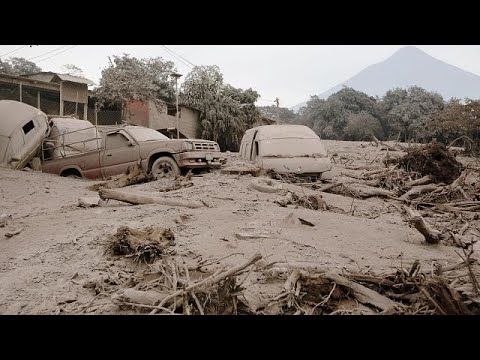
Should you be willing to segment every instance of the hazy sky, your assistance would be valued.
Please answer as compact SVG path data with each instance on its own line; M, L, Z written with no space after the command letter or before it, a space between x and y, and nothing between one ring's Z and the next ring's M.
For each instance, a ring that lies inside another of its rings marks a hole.
M73 64L81 68L87 77L97 83L101 75L101 70L108 65L108 56L126 53L136 57L161 57L174 61L180 73L186 75L191 69L189 62L196 65L218 65L224 74L224 80L234 86L244 88L252 87L261 94L259 105L270 105L277 96L280 100L280 106L290 107L309 99L310 95L319 94L355 75L360 71L371 64L383 61L404 45L224 45L165 45L167 49L159 45L42 45L32 47L20 45L0 45L0 59L4 59L13 56L23 57L35 62L46 71L61 72L64 64ZM432 56L468 71L480 75L480 45L415 45ZM171 50L188 61L181 60L166 49Z

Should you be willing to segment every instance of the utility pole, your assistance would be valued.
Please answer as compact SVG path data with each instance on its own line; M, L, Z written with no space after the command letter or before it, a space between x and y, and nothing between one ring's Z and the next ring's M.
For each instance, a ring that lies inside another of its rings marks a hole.
M177 139L179 139L179 118L178 99L178 80L182 75L183 74L175 73L171 73L171 76L175 78L176 94L176 121L177 135Z
M275 101L277 108L277 123L280 123L280 116L279 103L279 99L280 98L276 97Z

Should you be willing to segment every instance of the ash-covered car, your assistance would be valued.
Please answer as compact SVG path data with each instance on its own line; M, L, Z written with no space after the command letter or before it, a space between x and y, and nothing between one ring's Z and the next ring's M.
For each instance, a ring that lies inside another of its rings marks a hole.
M253 128L246 131L242 139L240 150L240 154L243 159L252 161L260 168L266 170L272 170L279 174L286 173L316 179L331 179L332 175L332 165L326 150L319 137L315 132L306 126L302 125L266 125Z
M225 161L217 142L197 139L170 139L155 130L139 126L118 126L96 127L87 121L70 118L51 118L51 131L49 137L44 140L42 154L42 171L63 176L73 176L94 179L105 179L125 172L130 165L139 164L147 173L151 173L155 179L163 177L172 177L180 175L182 170L203 168L205 169L219 167Z
M43 140L49 131L47 115L38 109L27 104L16 101L6 100L0 100L0 166L15 169L21 169L27 165L39 152Z

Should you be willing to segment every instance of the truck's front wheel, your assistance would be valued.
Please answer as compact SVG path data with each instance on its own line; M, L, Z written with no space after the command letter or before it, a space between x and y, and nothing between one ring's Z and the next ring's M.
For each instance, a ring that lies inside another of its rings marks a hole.
M180 169L174 159L169 157L165 156L159 158L153 163L151 171L153 178L156 180L163 178L173 178L181 174Z

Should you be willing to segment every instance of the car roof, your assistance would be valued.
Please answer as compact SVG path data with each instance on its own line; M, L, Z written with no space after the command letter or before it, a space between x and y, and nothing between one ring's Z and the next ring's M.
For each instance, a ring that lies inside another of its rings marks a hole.
M257 132L256 138L260 140L267 138L319 138L317 134L313 130L308 127L304 125L288 124L283 124L281 125L266 125L260 126L247 130L245 134L246 135L250 133Z
M39 115L43 115L46 119L47 117L42 111L34 107L27 104L16 101L8 100L0 100L0 135L7 137L10 137L17 128L25 122L25 120L30 119L30 120Z

